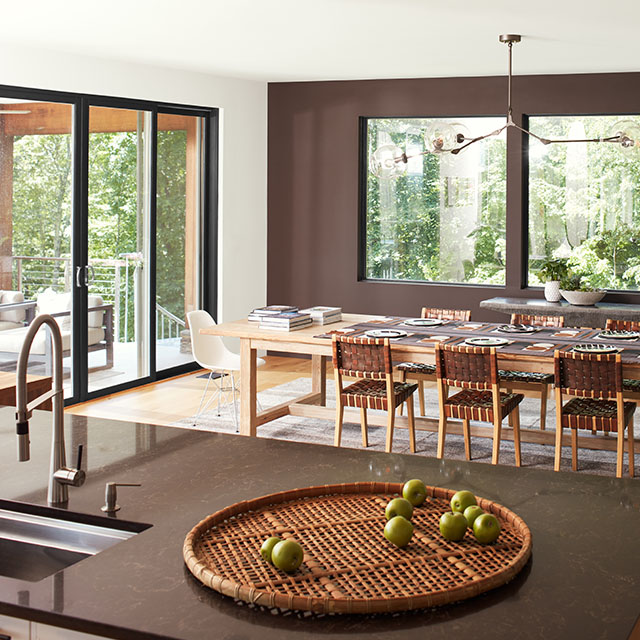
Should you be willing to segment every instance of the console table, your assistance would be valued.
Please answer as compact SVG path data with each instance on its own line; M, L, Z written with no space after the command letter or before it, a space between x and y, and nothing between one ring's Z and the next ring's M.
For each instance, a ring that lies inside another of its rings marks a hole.
M607 318L622 320L640 320L640 305L600 302L593 306L582 306L572 305L565 301L555 302L548 302L543 299L513 298L495 297L480 302L480 308L507 314L518 313L536 315L564 316L566 326L572 326L600 328L605 327Z

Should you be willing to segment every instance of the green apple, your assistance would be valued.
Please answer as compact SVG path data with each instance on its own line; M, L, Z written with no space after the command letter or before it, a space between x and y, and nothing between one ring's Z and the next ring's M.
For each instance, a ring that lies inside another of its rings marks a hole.
M480 515L484 513L484 511L480 506L476 505L469 505L464 511L464 515L468 523L468 527L472 529L473 528L473 524L476 518Z
M304 553L301 545L290 539L278 541L273 547L271 556L274 566L279 569L286 572L293 572L302 564Z
M498 519L492 514L485 513L476 518L473 525L473 532L477 541L483 544L493 543L499 536L501 529Z
M402 492L403 497L407 500L414 506L420 506L425 501L427 494L425 483L418 479L413 479L408 481L403 485Z
M398 515L389 520L384 527L384 536L395 545L400 548L405 547L411 539L413 532L413 526L411 522L402 516Z
M453 512L457 512L464 513L465 509L469 506L477 504L476 499L473 493L466 490L462 490L455 493L450 502L451 506Z
M402 516L408 520L411 520L413 509L411 502L403 498L393 498L387 505L385 511L386 520L389 520L398 515Z
M264 541L261 547L260 552L263 559L272 564L272 553L273 547L282 539L276 536L271 536Z
M467 521L463 514L459 512L446 512L441 516L439 525L442 536L446 539L452 541L461 541L465 534L467 529Z

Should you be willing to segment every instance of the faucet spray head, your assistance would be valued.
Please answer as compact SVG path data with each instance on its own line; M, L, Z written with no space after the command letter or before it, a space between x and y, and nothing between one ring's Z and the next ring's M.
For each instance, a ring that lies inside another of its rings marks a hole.
M19 462L28 461L30 456L29 422L26 420L21 422L20 421L16 422L16 427L18 450L17 448L18 460Z

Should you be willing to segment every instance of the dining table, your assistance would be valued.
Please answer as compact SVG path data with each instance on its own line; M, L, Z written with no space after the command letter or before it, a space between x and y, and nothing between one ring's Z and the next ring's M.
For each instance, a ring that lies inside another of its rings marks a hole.
M335 420L335 408L326 404L327 364L332 354L332 338L334 334L354 336L389 336L394 364L407 361L434 364L435 344L475 344L479 346L495 346L499 369L551 373L554 369L554 351L580 349L587 345L602 345L601 352L621 353L624 378L640 379L640 342L638 338L613 339L602 334L603 329L578 327L537 327L526 332L511 332L504 323L469 321L436 321L422 324L418 318L342 313L342 321L326 325L315 324L293 331L286 331L261 328L259 323L244 319L226 322L202 329L201 333L239 339L241 364L240 377L240 434L255 438L259 427L271 421L288 415L309 418ZM311 392L257 412L257 354L258 350L311 357ZM616 434L578 436L578 447L591 449L616 450ZM555 446L555 432L522 425L520 441ZM438 425L437 407L434 407L434 416L415 416L415 429L437 432ZM493 438L493 428L472 423L471 436ZM386 415L382 412L371 411L368 422L373 425L386 426ZM360 423L359 410L345 408L344 422ZM462 422L451 419L448 423L448 433L462 435ZM395 425L401 428L408 428L407 416L396 416ZM570 446L570 434L563 435L563 446ZM513 439L510 429L502 434L502 439Z

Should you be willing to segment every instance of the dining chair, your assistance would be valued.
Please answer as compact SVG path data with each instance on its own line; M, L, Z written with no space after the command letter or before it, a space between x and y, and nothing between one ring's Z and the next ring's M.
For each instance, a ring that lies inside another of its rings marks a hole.
M510 319L511 324L523 324L535 326L561 328L565 326L564 316L531 315L527 314L513 313Z
M209 370L209 374L194 421L198 419L207 408L217 399L217 411L220 416L221 399L224 393L231 393L233 398L233 414L236 431L238 430L237 411L237 396L239 389L234 374L240 371L240 356L227 348L220 336L208 335L201 333L202 329L216 325L215 321L209 313L203 310L196 310L187 313L193 357L202 368ZM209 385L213 381L216 388L210 399L204 404ZM257 367L265 365L265 360L257 357L256 362ZM230 378L230 385L225 386L225 376ZM214 374L220 374L218 379Z
M425 416L425 401L424 382L436 382L435 365L429 364L410 362L404 362L396 365L396 369L401 372L401 381L406 382L408 379L418 381L418 394L420 413L421 416ZM470 320L471 310L449 309L423 307L421 311L421 318L434 318L439 320L454 321L461 321L465 322ZM400 411L402 415L402 406Z
M635 331L640 332L640 321L609 319L606 320L606 329L612 331ZM624 398L635 402L640 401L640 380L637 379L623 378L623 394Z
M334 445L340 447L345 406L360 408L362 439L363 446L368 447L367 418L367 409L387 410L386 452L391 452L396 408L406 401L411 453L416 451L414 415L412 395L417 388L416 384L394 381L389 338L379 339L360 337L339 336L333 334L333 362L336 390L336 419ZM355 382L343 388L343 376L358 378Z
M500 369L499 374L501 388L508 392L523 391L526 396L540 397L540 429L545 431L548 399L554 377L551 373L504 370ZM512 314L510 320L511 324L522 324L540 327L551 327L560 328L564 327L564 316L553 316L518 314Z
M633 421L636 403L623 400L622 366L620 354L593 354L556 350L554 357L556 407L556 437L554 470L559 472L561 464L562 432L564 427L571 428L572 470L577 471L577 429L587 429L595 433L600 430L607 434L617 432L617 446L616 477L622 478L624 439L624 431L627 427L628 443L628 464L630 477L634 477L634 444ZM564 395L576 396L563 405Z
M516 466L521 466L520 426L519 404L525 397L520 393L500 393L496 351L495 348L436 344L436 371L440 414L438 434L437 457L443 458L448 417L462 419L466 460L471 460L470 420L489 422L493 424L492 464L498 464L503 420L507 416L513 431ZM449 397L449 387L462 388L459 392Z

